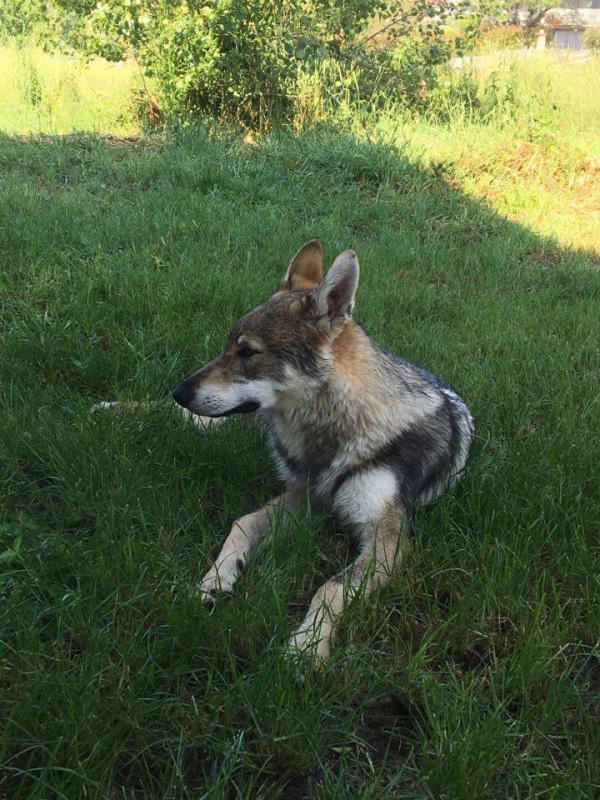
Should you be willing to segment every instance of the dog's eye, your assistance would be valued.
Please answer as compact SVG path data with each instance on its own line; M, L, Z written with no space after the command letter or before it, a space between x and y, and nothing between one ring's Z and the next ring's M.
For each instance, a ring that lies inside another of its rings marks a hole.
M248 346L243 346L238 349L238 354L241 358L246 359L250 358L258 353L258 351Z

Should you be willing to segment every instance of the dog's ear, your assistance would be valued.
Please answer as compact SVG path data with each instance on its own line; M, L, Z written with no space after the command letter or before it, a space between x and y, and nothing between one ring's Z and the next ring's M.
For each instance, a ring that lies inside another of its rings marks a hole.
M315 291L319 320L319 324L328 327L332 327L343 324L351 317L354 305L354 300L359 278L359 264L356 254L353 250L346 250L338 256L319 287Z
M293 258L288 269L281 287L280 291L305 290L311 290L320 283L323 277L323 251L319 240L312 240L303 246Z

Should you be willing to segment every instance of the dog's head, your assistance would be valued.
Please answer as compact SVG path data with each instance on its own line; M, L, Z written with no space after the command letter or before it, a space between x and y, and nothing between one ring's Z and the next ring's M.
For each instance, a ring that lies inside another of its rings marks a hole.
M222 354L179 386L172 395L178 403L196 414L215 417L277 408L307 400L327 378L330 346L350 321L359 277L359 264L355 253L349 249L337 257L327 274L323 279L323 255L320 243L315 240L306 244L292 260L279 291L265 303L242 317L231 331L227 345Z

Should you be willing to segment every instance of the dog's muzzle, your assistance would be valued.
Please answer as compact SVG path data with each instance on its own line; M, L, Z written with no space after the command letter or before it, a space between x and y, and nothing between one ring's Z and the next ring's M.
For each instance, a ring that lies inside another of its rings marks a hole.
M260 407L259 401L245 401L230 409L221 412L217 412L206 409L199 409L194 406L194 398L196 391L195 382L188 380L181 384L173 393L173 399L180 405L193 413L205 416L214 417L224 417L235 414L251 413L257 411Z
M252 413L256 411L260 408L260 403L256 401L246 401L231 409L222 413L216 414L212 414L211 416L225 417L234 414L241 414Z

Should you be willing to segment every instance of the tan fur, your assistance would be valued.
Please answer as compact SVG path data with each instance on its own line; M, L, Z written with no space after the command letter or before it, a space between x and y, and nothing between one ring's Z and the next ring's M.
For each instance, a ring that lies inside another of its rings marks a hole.
M250 554L259 544L263 546L269 543L272 536L274 522L280 516L283 523L290 521L290 515L300 508L305 496L302 491L292 488L254 512L240 518L233 523L230 533L212 567L205 576L200 587L200 593L204 600L209 600L214 597L217 590L230 593L238 578L240 573L246 565Z
M342 383L353 396L360 395L365 397L365 386L371 387L376 386L375 377L373 373L374 366L368 350L363 347L363 340L360 329L350 321L334 340L331 346L331 359L332 381Z
M317 663L324 661L329 657L331 644L337 621L350 601L361 591L366 595L388 583L394 571L399 568L402 559L403 549L397 515L402 513L394 504L390 504L376 526L367 526L362 533L361 540L363 547L361 553L351 566L322 585L314 595L305 618L290 640L290 649L295 653L311 655Z
M312 289L319 284L323 276L323 252L320 244L317 240L313 240L301 248L292 260L284 281L281 287L281 291L289 291L308 290Z

